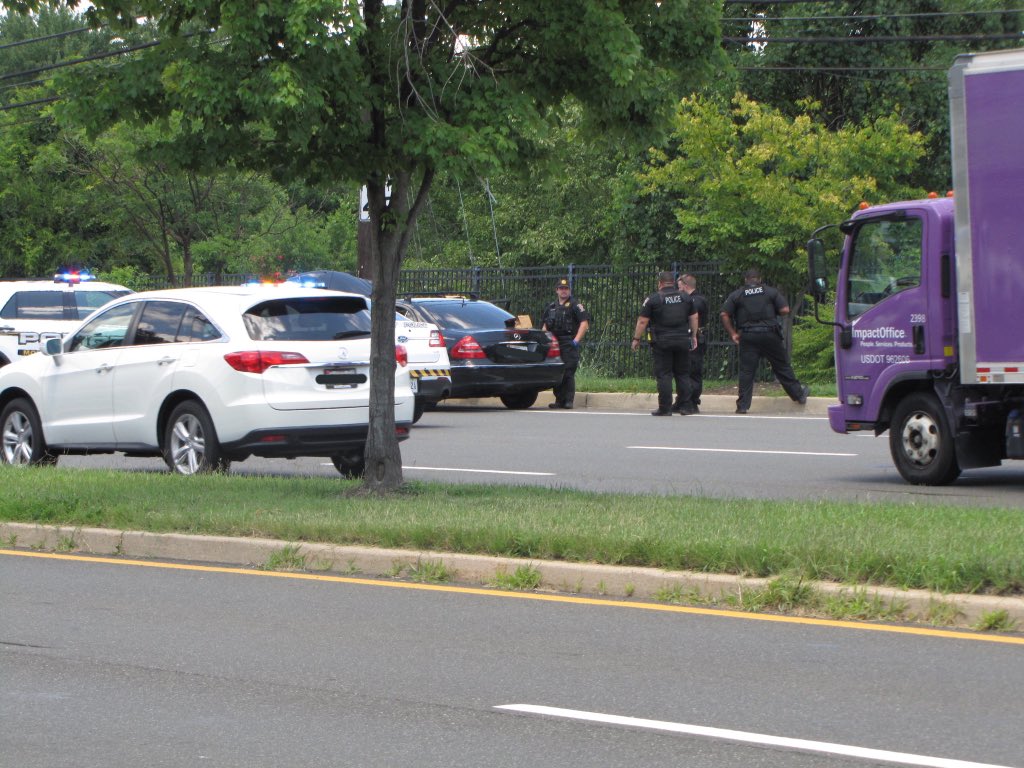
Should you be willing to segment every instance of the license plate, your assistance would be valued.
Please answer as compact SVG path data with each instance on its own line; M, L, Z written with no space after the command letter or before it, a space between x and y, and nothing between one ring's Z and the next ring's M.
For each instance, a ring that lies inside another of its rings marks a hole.
M418 379L414 378L410 378L410 389L415 395L418 391Z
M316 378L317 383L323 385L328 389L347 389L356 388L360 383L364 383L367 379L365 374L357 373L353 368L327 368L320 374Z

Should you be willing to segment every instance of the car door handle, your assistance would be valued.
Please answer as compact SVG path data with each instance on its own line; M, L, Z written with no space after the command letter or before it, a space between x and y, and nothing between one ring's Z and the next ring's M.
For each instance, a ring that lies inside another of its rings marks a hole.
M13 326L7 325L3 325L5 326L0 326L0 332L12 332L15 330Z
M177 358L166 356L157 361L158 366L161 366L176 362Z
M96 370L98 374L103 374L107 373L113 369L113 366L107 363L102 363Z

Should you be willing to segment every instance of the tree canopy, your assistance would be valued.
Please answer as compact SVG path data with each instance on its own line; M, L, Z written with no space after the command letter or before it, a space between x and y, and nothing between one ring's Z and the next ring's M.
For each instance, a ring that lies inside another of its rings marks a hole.
M894 115L832 131L806 114L791 119L775 109L737 93L730 102L713 97L693 97L682 101L676 118L672 147L652 152L647 170L639 175L645 192L670 201L678 227L678 240L698 258L717 261L738 275L754 265L795 300L803 293L805 256L803 246L816 227L846 218L857 201L922 196L907 180L923 150L923 136L913 133ZM804 107L813 113L817 106L807 102Z

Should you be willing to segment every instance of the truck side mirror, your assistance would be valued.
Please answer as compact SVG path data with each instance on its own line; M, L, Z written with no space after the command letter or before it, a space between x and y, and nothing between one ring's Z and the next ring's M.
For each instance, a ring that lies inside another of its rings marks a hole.
M810 280L810 291L815 300L820 302L826 300L828 293L828 287L827 268L823 241L815 237L808 242L806 247L808 255L808 272Z

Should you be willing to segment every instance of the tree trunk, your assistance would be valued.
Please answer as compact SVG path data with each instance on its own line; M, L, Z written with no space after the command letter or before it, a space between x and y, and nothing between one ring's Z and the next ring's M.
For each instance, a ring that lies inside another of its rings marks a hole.
M401 455L395 431L394 402L395 372L395 306L401 259L399 226L406 224L403 216L397 216L385 207L384 184L369 183L368 188L370 211L371 279L373 283L371 311L371 382L369 412L369 430L365 453L364 490L378 494L396 490L402 485Z
M403 480L400 451L396 434L394 412L396 299L401 266L418 213L425 201L434 177L433 167L423 171L414 203L409 204L409 192L412 181L411 171L400 171L390 177L391 196L385 199L386 184L380 180L367 182L371 263L369 278L373 283L371 314L371 382L368 437L365 453L364 491L380 494L399 489Z

